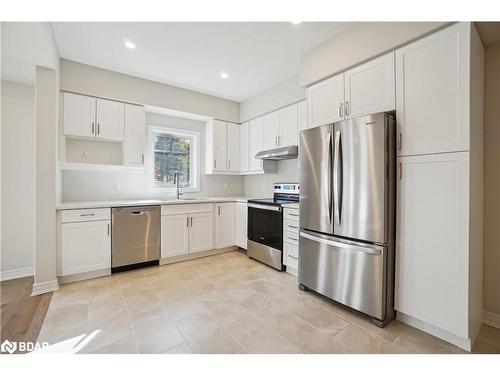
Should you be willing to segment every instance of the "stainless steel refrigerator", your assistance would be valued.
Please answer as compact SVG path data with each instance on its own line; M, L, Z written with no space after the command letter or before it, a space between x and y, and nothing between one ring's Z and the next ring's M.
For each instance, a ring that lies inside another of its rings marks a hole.
M301 289L311 289L340 303L369 315L375 324L383 326L393 319L395 314L393 306L394 270L395 188L395 121L390 113L378 113L305 130L300 133L300 153L299 157L300 191L299 282Z

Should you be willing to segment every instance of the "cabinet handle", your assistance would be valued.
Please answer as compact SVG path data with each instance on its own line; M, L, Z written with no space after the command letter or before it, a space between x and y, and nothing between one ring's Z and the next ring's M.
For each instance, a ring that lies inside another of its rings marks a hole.
M399 180L402 180L403 171L402 168L402 163L398 163L398 176Z
M216 168L216 161L214 158L213 163L213 168Z
M343 115L343 103L340 103L339 106L339 117L341 117L342 119Z
M142 154L141 159L142 164L144 165L144 154Z
M95 134L95 124L96 123L92 122L92 134Z
M80 214L81 217L84 217L95 216L95 213L89 213L85 214Z
M293 216L298 217L299 215L300 214L288 213L289 216Z
M97 126L97 133L99 136L100 132L100 123L98 123Z
M298 260L298 257L295 257L289 254L288 253L288 257L292 258L296 260Z
M402 134L400 131L398 134L398 143L397 147L399 151L400 150L402 149Z
M110 234L110 225L108 222L107 227L107 233L109 237Z
M193 224L193 219L194 218L190 217L190 225L192 228Z
M296 229L298 229L298 227L297 226L289 225L288 226L288 227Z
M347 100L345 103L345 115L348 116L349 116L350 112L350 104Z
M218 207L218 215L222 214L221 213L221 210L219 205Z
M278 136L278 146L282 145L281 144L281 136Z
M294 241L298 241L298 239L296 238L289 237L287 238Z
M186 227L189 227L189 217L185 218L187 219L186 222Z

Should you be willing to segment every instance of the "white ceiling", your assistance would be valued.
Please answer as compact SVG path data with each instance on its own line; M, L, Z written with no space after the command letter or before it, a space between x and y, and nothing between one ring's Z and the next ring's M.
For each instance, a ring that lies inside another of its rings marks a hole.
M61 58L67 59L143 78L173 85L237 101L242 101L299 73L300 55L334 36L347 30L353 23L330 22L320 23L301 23L297 25L287 22L237 22L231 23L213 22L113 23L109 22L108 23L52 23L55 37ZM123 38L131 40L138 46L134 51L124 47ZM229 73L229 79L223 80L219 76L222 71Z

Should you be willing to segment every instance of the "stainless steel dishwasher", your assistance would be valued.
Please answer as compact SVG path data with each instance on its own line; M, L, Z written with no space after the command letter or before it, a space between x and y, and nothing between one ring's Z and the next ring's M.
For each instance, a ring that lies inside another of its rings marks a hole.
M160 206L142 206L137 207L128 207L112 208L112 272L117 272L159 264L160 254Z

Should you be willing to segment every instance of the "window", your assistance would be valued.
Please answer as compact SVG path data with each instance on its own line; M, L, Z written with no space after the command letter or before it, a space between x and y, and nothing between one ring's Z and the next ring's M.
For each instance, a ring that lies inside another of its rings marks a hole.
M198 181L197 174L198 169L197 162L198 133L181 130L156 127L151 130L153 174L153 183L155 188L175 188L175 172L179 172L179 184L186 190L194 190L198 189L197 182Z

